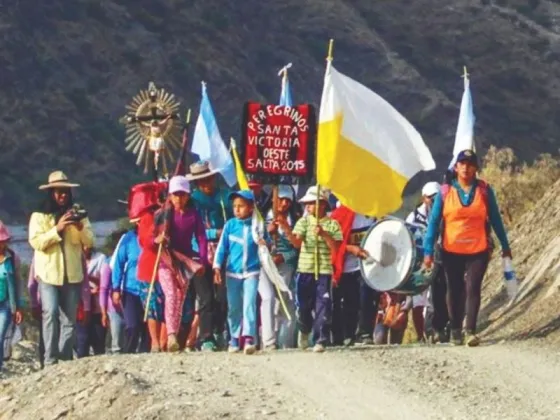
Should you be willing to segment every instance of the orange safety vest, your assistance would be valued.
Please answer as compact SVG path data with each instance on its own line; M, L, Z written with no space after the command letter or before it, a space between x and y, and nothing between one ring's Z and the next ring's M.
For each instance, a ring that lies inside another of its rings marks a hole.
M480 187L476 187L474 199L470 205L464 206L460 200L459 193L456 188L451 188L443 203L443 221L444 225L443 238L443 249L451 253L471 255L487 251L489 247L487 227L488 219L488 206Z

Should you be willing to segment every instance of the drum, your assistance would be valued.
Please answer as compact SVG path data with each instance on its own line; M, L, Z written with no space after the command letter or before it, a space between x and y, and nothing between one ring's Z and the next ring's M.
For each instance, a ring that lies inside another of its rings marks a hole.
M423 266L423 240L425 232L425 228L407 223L400 219L393 217L385 217L372 226L366 235L361 245L369 254L370 258L361 261L361 273L366 283L372 288L381 292L391 291L397 293L408 295L417 295L426 290L433 281L439 269L439 255L436 255L434 266L431 270L426 270Z

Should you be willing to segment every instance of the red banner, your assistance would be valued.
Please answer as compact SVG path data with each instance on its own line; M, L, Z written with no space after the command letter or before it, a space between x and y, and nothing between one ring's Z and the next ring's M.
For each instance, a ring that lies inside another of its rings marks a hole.
M243 166L246 173L265 182L276 183L291 183L311 179L314 175L314 168L316 133L316 121L313 107L307 104L290 107L270 104L266 105L250 102L245 105L243 125L243 134L241 147Z

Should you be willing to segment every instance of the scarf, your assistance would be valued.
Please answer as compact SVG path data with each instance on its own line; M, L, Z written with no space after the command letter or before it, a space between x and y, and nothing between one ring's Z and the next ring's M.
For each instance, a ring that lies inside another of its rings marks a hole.
M338 222L341 228L343 236L343 240L337 252L332 255L332 262L334 267L333 274L333 282L336 287L343 273L344 264L346 251L346 247L349 241L355 216L355 212L345 206L341 205L333 211L330 217Z

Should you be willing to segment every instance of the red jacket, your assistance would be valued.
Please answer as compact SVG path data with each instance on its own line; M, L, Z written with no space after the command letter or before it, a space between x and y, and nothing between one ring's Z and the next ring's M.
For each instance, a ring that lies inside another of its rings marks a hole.
M137 277L139 281L147 282L151 282L152 277L157 255L157 251L158 247L153 243L154 235L154 212L146 212L141 217L138 226L138 236L141 249L138 262Z
M341 227L343 236L343 240L336 254L332 254L332 263L334 268L333 273L333 282L336 287L343 273L344 263L346 255L346 247L348 244L355 216L355 212L347 207L341 205L332 212L331 218L337 221Z

